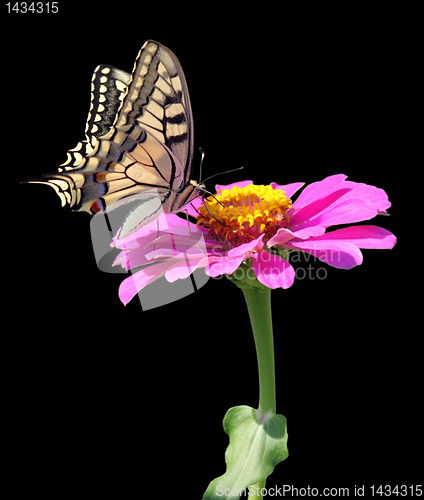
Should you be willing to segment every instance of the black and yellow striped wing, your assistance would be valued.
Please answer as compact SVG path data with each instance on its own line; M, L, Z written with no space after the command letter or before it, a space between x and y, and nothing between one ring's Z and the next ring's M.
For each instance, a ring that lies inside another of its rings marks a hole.
M147 41L138 54L132 75L107 65L97 66L92 79L92 100L86 127L86 138L68 153L68 160L60 166L59 172L44 174L41 178L28 181L50 185L56 190L65 209L93 213L113 208L137 197L143 202L159 197L161 210L168 213L176 211L200 193L195 183L190 182L191 165L193 153L193 131L191 106L186 81L179 61L169 49L154 41ZM145 212L141 217L146 223L157 215ZM151 206L150 200L145 210L149 211Z

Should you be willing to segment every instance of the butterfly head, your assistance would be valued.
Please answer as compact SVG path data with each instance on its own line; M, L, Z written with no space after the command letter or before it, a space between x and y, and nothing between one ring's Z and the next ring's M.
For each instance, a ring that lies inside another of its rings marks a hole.
M204 183L200 183L194 180L190 180L190 183L194 188L203 193L208 193L208 191L206 191L206 188Z

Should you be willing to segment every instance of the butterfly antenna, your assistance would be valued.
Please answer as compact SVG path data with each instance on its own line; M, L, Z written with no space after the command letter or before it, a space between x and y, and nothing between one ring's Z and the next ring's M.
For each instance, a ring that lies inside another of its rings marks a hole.
M209 177L203 181L202 182L204 183L213 178L217 176L225 174L234 172L247 168L249 162L245 161L244 165L241 167L234 169L222 172L217 173Z
M199 149L201 156L200 164L199 169L199 183L201 182L202 176L202 171L203 163L205 155L204 149L200 147Z

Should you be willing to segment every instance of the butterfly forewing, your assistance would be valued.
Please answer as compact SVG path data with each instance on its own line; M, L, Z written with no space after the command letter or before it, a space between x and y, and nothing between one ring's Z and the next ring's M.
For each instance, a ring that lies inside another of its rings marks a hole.
M137 122L144 128L170 149L179 161L184 170L184 183L189 181L193 149L192 113L186 80L181 66L176 57L170 50L155 42L148 41L140 51L136 60L132 78L116 123L118 127Z

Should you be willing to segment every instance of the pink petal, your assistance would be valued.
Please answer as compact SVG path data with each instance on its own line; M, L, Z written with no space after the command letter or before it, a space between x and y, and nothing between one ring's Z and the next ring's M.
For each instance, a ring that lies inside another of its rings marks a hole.
M205 255L207 248L202 234L200 239L196 233L192 233L191 235L177 234L163 235L149 244L148 248L145 247L143 250L148 261L164 257L169 258L184 258L185 255L196 255L201 254Z
M392 204L388 201L388 196L386 192L382 189L374 186L361 183L357 183L350 181L346 181L345 183L347 186L353 188L349 194L345 195L344 199L352 198L358 198L363 199L374 206L374 209L378 212L387 214L386 211Z
M274 246L279 246L283 245L296 237L294 233L290 230L285 228L280 228L275 235L268 240L267 245L270 248Z
M291 198L305 183L301 182L288 184L286 185L280 185L276 183L272 182L271 182L270 186L271 185L273 189L279 189L283 190L288 198Z
M146 256L144 249L136 249L129 251L125 250L121 251L114 261L112 266L116 266L120 264L122 267L128 271L133 268L144 265L148 265L150 263Z
M265 235L266 234L261 234L259 237L247 243L240 245L237 247L235 247L228 251L228 255L229 257L233 257L241 255L244 255L253 250L262 249L263 245L262 240Z
M359 199L351 198L326 209L313 220L313 224L328 227L333 225L353 223L374 218L378 213L374 204L365 199Z
M161 277L172 264L172 262L166 262L150 266L126 278L121 284L119 288L119 296L124 305L125 305L143 288L150 283Z
M267 242L267 247L278 246L282 246L287 242L295 238L300 239L307 239L313 236L319 236L325 233L325 228L320 226L315 226L297 230L291 230L284 228L279 229L275 235Z
M297 210L305 206L310 204L315 201L324 197L328 194L334 192L347 177L346 175L341 174L337 174L326 178L321 181L316 182L309 185L304 189L296 201L294 202L293 207Z
M334 207L345 194L351 190L348 187L343 189L337 189L336 191L329 193L327 191L326 195L321 198L315 200L300 209L295 208L294 212L290 217L290 224L292 228L295 227L298 229L305 227L309 227L313 225L322 225L321 220L317 218L319 214L323 213L329 209L329 207Z
M317 226L321 226L326 228L332 225L352 223L373 218L391 205L385 192L381 189L372 186L346 181L333 186L333 191L327 189L323 197L317 199L302 208L298 208L297 202L295 202L296 207L295 211L291 217L291 228L299 230L308 227Z
M302 229L293 228L293 233L297 239L306 239L319 236L325 233L325 227L319 226L310 226L312 227L300 228Z
M231 274L240 266L244 259L244 255L242 255L231 258L229 257L224 257L215 259L211 258L208 265L205 270L205 272L208 276L215 277L225 274Z
M325 233L325 234L314 239L314 241L325 240L334 240L350 242L360 248L373 249L392 249L396 243L396 237L389 231L383 228L375 226L352 226Z
M167 271L166 270L165 277L168 282L173 282L179 279L184 279L194 272L197 268L206 266L208 262L208 258L203 255L201 256L192 257L185 259L181 259L177 262L174 261L173 267Z
M161 213L156 219L140 228L139 230L121 239L118 239L119 232L114 236L111 246L114 246L118 248L136 248L141 245L136 241L146 237L150 241L158 236L158 232L169 230L169 227L176 223L175 221L180 218L175 215Z
M264 251L260 251L251 255L253 256L252 268L259 282L272 289L281 288L285 289L291 287L294 281L295 275L293 267L284 259L274 254Z
M333 266L342 269L350 269L353 267L362 263L363 257L361 252L357 246L353 243L335 240L321 240L312 239L304 241L290 242L284 246L286 248L304 251Z
M116 236L114 237L111 245L117 248L128 249L140 248L145 246L150 242L154 241L157 237L163 234L176 233L188 233L188 224L187 219L179 217L174 214L161 214L158 218L142 227L134 233L124 238L120 239ZM197 230L196 225L190 223L190 226L193 232Z
M257 238L247 243L234 248L225 253L221 256L217 255L216 251L212 251L208 254L209 258L209 266L206 267L205 271L209 276L214 277L224 274L231 274L240 266L242 262L248 258L251 251L254 250L261 249L263 245L262 241L264 233Z

